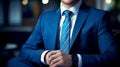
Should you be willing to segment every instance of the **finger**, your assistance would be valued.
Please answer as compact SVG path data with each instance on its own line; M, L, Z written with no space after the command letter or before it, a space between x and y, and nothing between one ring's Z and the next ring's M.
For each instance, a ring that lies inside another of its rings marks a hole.
M60 61L61 60L63 60L63 52L62 52L58 50L57 52L56 50L56 54L51 56L50 59L51 57L50 65L52 65Z
M49 59L50 61L50 65L51 64L51 60L52 61L58 58L60 56L57 54L53 54L55 55L51 55Z
M70 55L68 55L62 52L60 52L59 54L58 52L58 57L55 59L51 61L50 65L54 67L62 66L69 67L72 65L70 57Z
M49 57L49 61L51 65L51 61L57 58L58 56L59 58L59 52L57 51L53 51L52 55Z
M50 62L50 65L52 65L58 62L63 58L60 57L62 56L58 57L54 59Z
M50 56L54 55L54 53L55 52L51 51L47 53L46 58L47 64L50 64Z
M50 51L47 55L49 59L50 57L50 56L55 54L57 52L53 51Z
M54 63L51 65L49 66L52 67L62 67L63 66L62 62L63 64L62 60L58 60L60 61Z

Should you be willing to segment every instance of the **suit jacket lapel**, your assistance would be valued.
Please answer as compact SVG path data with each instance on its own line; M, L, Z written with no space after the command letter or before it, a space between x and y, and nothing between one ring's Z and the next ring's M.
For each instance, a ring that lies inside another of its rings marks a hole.
M73 32L72 37L71 43L70 47L72 47L75 40L78 34L82 28L85 23L85 21L89 13L89 9L87 5L86 6L84 2L83 2L79 10L79 11L76 21Z
M52 41L51 43L54 45L50 45L51 49L54 50L56 45L58 32L59 30L59 26L60 14L60 9L59 9L50 17L55 19L51 20L48 20L52 22L51 25L51 30L54 31L50 33L52 33L51 37Z

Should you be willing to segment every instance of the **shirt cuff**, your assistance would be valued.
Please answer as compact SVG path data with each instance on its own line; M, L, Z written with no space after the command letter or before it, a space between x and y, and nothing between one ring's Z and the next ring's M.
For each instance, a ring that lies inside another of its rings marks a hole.
M82 67L82 58L80 54L77 54L78 60L78 67Z
M47 50L43 52L41 56L41 62L44 64L46 64L44 58L46 54L49 50Z

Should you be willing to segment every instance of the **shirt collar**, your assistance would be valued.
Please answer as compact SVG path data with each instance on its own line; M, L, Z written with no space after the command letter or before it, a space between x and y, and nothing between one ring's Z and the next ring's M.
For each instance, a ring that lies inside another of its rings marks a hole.
M78 3L69 9L66 9L66 8L62 6L62 2L60 5L61 13L61 17L63 12L63 11L67 10L71 10L69 11L73 12L74 15L77 15L79 10L80 5L81 7L82 0L80 0Z

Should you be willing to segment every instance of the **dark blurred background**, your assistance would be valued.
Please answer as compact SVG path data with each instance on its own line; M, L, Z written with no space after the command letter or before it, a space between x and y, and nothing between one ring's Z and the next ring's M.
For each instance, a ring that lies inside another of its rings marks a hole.
M0 67L5 67L6 64L8 60L14 57L19 55L19 51L21 47L25 42L30 35L38 19L40 14L44 12L55 8L59 6L60 0L0 0ZM120 8L120 0L85 0L86 4L87 4L98 9L106 10L110 12L111 16L110 20L112 31L118 44L120 44L120 43L118 43L120 40Z

